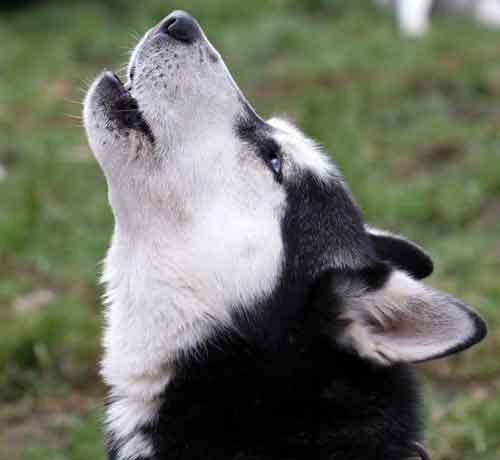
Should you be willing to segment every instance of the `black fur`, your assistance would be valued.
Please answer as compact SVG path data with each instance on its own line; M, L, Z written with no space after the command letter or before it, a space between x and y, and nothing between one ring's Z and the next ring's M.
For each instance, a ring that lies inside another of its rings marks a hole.
M304 328L305 321L287 335L288 343L271 352L256 348L241 337L227 335L210 344L203 355L179 363L177 376L165 393L165 402L155 423L143 429L153 440L158 459L207 460L327 460L401 460L408 457L410 443L419 437L416 410L417 399L413 373L409 367L399 366L388 368L375 367L337 349L313 327Z
M409 366L378 367L339 347L322 332L327 324L336 321L335 300L325 280L333 271L356 273L373 289L386 279L388 267L377 258L371 239L365 230L360 213L342 182L334 178L327 184L317 181L313 174L306 171L299 177L282 185L287 188L288 206L282 224L286 258L281 279L274 293L253 307L234 306L234 328L217 330L203 347L188 352L176 362L175 377L162 396L164 401L157 419L141 430L153 442L156 460L401 460L411 456L411 442L419 439L418 397L413 369ZM271 128L254 120L237 131L248 141L261 143L269 134ZM115 459L116 451L111 448L110 458Z
M373 243L377 254L381 259L389 261L397 267L408 272L416 279L422 279L432 274L434 268L432 259L424 250L417 245L405 239L393 235L379 234L370 234Z

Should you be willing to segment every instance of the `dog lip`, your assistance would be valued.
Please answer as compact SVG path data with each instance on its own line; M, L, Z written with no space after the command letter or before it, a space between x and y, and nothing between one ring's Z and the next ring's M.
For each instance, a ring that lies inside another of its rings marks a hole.
M103 73L102 78L103 80L106 79L110 81L115 83L117 86L122 87L124 86L123 82L121 80L118 76L117 74L112 71L108 70L105 70Z
M118 124L118 126L124 129L133 129L145 135L151 143L154 143L154 137L151 128L144 118L139 106L137 99L132 96L129 85L125 86L117 75L110 71L105 71L98 82L97 89L101 96L101 100L107 112L109 119Z
M133 97L129 91L122 87L123 93L112 103L111 113L114 119L118 121L123 127L141 132L149 139L151 143L154 143L154 137L150 127L144 118L142 112L139 107L138 101Z
M115 73L111 71L112 72L110 72L112 76L119 84L120 85L123 87L124 85L121 80L116 73Z
M117 75L110 71L104 71L99 78L97 83L96 90L106 99L110 102L112 102L126 92L123 84Z

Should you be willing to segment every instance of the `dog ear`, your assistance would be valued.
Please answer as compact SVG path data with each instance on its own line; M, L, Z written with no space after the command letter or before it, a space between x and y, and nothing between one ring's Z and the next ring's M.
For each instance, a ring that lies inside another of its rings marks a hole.
M487 332L486 324L478 314L458 300L444 293L426 286L412 278L402 271L392 269L389 265L381 264L384 269L368 270L361 272L331 272L321 281L323 293L315 299L323 304L315 304L324 312L328 309L330 313L325 328L326 334L343 346L354 351L364 358L376 363L387 365L400 362L407 363L423 362L445 356L465 349L475 344L484 338Z
M378 257L383 260L388 261L396 267L407 272L416 279L422 279L430 275L433 271L433 262L428 253L415 243L401 236L367 226L366 230L369 235Z

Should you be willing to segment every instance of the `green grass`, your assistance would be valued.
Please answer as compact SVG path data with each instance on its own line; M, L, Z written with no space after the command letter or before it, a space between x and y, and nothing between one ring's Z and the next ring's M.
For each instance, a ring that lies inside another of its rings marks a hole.
M79 115L82 92L91 78L104 67L116 69L126 61L126 50L138 35L177 6L196 14L252 102L262 114L286 113L311 135L320 141L342 169L369 222L407 234L431 250L437 267L430 283L453 293L478 308L489 321L490 335L483 344L459 356L420 367L426 395L427 439L435 460L498 460L500 453L500 280L500 51L497 34L479 28L467 20L437 18L430 36L417 42L399 37L389 15L376 10L365 1L295 0L236 2L231 0L151 1L35 2L33 7L1 15L0 162L7 175L0 182L0 445L0 460L81 460L103 458L99 413L103 391L97 376L101 311L96 280L112 227L104 180L88 149L80 123L67 115Z

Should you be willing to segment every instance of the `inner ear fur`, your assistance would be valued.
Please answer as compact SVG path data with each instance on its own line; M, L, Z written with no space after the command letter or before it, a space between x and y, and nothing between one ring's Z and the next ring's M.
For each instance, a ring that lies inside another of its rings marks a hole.
M423 279L430 275L433 271L434 266L431 257L424 249L414 242L402 236L398 235L382 230L366 226L366 230L369 235L378 258L389 262L398 268L407 272L415 279Z
M330 310L331 314L324 331L341 346L357 353L360 357L382 365L388 365L396 363L414 363L432 360L463 350L481 341L485 336L487 331L486 324L476 312L454 297L424 285L404 272L383 264L373 270L341 272L331 272L322 283L322 289L328 290L320 296L322 309Z

